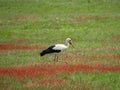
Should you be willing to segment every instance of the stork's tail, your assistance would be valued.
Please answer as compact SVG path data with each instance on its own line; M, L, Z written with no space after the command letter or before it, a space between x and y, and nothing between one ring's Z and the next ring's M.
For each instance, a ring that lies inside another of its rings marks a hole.
M44 52L43 50L40 54L40 56L43 56L47 53L45 49Z

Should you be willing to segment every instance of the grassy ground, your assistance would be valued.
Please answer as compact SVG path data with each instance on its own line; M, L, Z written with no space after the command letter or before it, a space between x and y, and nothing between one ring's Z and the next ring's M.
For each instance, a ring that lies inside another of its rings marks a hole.
M75 48L70 48L66 53L71 58L67 58L60 55L61 59L65 59L69 61L70 64L80 64L95 65L99 65L107 67L120 67L120 57L114 57L114 55L120 55L120 27L119 22L120 24L120 1L118 0L60 0L4 0L0 0L0 44L6 44L17 45L30 46L35 45L47 47L47 46L56 44L57 43L64 43L66 38L71 37L73 41ZM61 87L53 87L52 89L72 89L76 88L82 90L118 90L120 89L119 80L120 82L120 77L119 73L93 73L90 75L83 72L78 73L80 74L76 74L70 75L64 74L60 76L52 77L48 77L55 79L65 79L67 83ZM43 58L39 57L39 53L42 49L38 50L30 51L15 50L9 51L4 51L4 53L0 53L0 66L5 68L10 67L16 67L41 65L43 63L48 63L53 64L53 57L49 55ZM36 90L41 88L46 89L51 89L51 87L51 86L46 87L39 84L41 80L45 80L45 77L41 78L42 77L34 78L28 78L20 80L15 77L0 76L0 85L1 89L6 90L11 90L28 89L32 88ZM30 88L27 86L30 82L31 87ZM35 85L31 85L32 82L35 82ZM95 56L99 56L96 59ZM2 49L0 52L3 52ZM61 64L63 63L58 63Z

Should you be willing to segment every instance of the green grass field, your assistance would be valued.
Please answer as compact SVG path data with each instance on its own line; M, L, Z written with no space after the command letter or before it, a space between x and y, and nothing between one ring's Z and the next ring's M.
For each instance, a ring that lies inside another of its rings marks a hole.
M61 60L67 60L71 64L75 64L73 65L80 64L94 66L99 65L105 67L109 67L120 68L120 0L0 0L0 45L5 44L3 45L24 46L36 46L47 47L54 44L59 43L65 43L65 38L70 37L73 41L75 48L70 47L63 55L59 56ZM31 77L27 77L23 79L19 79L13 76L4 76L0 75L0 89L3 90L69 90L67 89L74 90L120 90L120 72L106 72L102 73L98 71L92 72L89 74L82 71L77 73L69 74L64 73L58 76L41 77L41 76L33 78ZM43 63L53 65L53 56L48 55L44 57L40 57L39 54L42 49L39 49L31 51L15 49L13 50L0 50L0 68L22 67L33 66L39 66ZM44 85L40 84L40 82L47 79L54 80L61 80L66 79L61 86L54 84L54 86L48 85ZM64 54L70 56L69 58L65 58ZM60 62L56 65L61 65L65 63Z

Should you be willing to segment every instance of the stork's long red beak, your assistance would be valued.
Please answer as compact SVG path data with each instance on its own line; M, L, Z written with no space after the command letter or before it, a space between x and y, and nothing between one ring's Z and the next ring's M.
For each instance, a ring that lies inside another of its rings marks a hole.
M69 42L72 47L74 48L72 41Z

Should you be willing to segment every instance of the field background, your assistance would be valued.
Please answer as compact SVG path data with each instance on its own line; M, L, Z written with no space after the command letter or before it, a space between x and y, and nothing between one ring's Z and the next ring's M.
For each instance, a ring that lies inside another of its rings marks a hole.
M52 90L98 90L120 90L120 0L0 0L0 89L3 90ZM70 47L66 52L60 55L59 59L64 62L58 62L55 66L53 62L53 55L48 55L44 57L40 57L39 54L42 50L47 48L48 46L53 45L57 43L65 43L65 38L70 37L73 41L75 48ZM41 74L41 70L45 71L43 69L47 70ZM68 64L64 63L66 60Z

